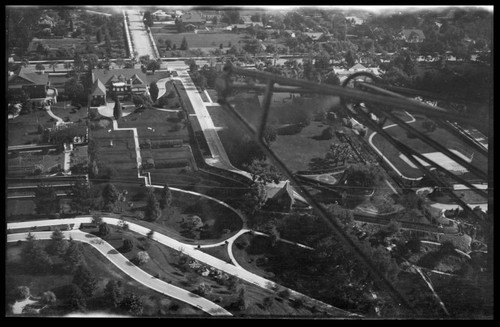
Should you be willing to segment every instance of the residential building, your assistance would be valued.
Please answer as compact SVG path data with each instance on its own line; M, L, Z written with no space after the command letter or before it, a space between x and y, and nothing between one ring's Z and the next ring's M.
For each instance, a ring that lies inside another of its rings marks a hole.
M92 72L92 81L93 83L90 96L91 106L97 106L105 104L107 96L108 96L112 93L116 94L120 98L134 94L143 94L148 92L147 81L146 75L139 69L115 69L111 70L101 69L94 69Z
M195 26L197 28L201 28L202 26L203 28L206 23L206 19L202 17L203 16L196 12L190 12L190 13L182 15L181 20L182 24L184 24L184 26L190 25L190 24Z
M424 41L425 37L424 32L420 29L403 29L396 37L396 39L402 40L406 42L407 43L420 43Z
M32 99L45 99L50 82L47 74L34 72L27 68L22 66L10 76L8 78L8 92L18 92L22 90Z
M312 41L316 41L320 39L323 35L323 33L319 32L304 32L303 34L309 37Z

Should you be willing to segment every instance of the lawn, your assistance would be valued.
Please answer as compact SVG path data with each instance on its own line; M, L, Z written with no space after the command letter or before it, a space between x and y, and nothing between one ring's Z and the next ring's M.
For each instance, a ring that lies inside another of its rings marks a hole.
M176 43L177 49L179 49L183 39L185 37L189 48L193 49L196 48L210 48L215 49L220 47L218 46L222 43L224 47L228 47L229 42L233 45L237 45L240 41L244 42L245 38L245 34L225 33L195 34L196 33L161 33L153 31L153 36L158 47L162 44L158 41L161 39L165 40L169 39L172 41L172 45Z
M436 130L426 134L433 140L450 149L456 150L468 157L473 153L474 155L471 164L487 172L488 163L487 159L478 153L475 153L472 148L462 142L452 134L446 130L438 128ZM400 152L379 134L376 134L372 140L375 147L384 154L399 171L405 176L409 178L417 178L424 175L418 168L414 168L408 165L404 160L399 157ZM404 144L416 151L423 154L427 153L438 152L438 151L418 138L408 138L407 133L399 125L386 129L387 133L392 136ZM411 124L411 126L423 132L424 131L421 125L421 121L417 116L417 121Z
M147 250L150 257L149 261L141 266L144 271L164 281L189 291L196 292L198 286L202 283L211 287L211 293L206 295L206 298L219 304L236 316L253 314L265 316L274 315L310 315L310 311L303 308L295 309L286 301L281 301L274 298L273 292L242 281L237 281L236 284L245 289L245 296L247 308L243 311L231 304L236 300L237 292L228 285L221 281L218 281L214 274L211 273L207 276L200 275L203 270L211 267L200 263L201 269L192 268L187 264L195 262L193 260L181 254L177 251L153 241ZM107 241L120 251L124 238L130 239L134 245L132 250L122 254L129 259L133 260L136 256L138 251L144 250L145 243L146 241L144 237L128 231L122 231L116 227L111 227L112 233L105 237ZM269 309L264 309L261 303L265 297L270 297L275 299ZM97 228L92 228L93 232L97 232Z
M156 292L142 285L126 275L90 245L82 244L83 256L88 267L99 280L97 285L98 289L87 303L88 313L97 312L105 314L113 313L111 309L103 303L103 290L108 280L122 280L124 290L140 296L144 304L144 316L193 315L202 316L206 313L185 303ZM52 273L35 275L27 273L20 261L20 246L16 244L8 244L6 254L6 279L8 288L12 289L18 285L27 285L34 296L51 289L59 300L53 305L42 311L44 316L61 316L69 313L62 303L63 299L61 293L65 285L71 284L73 276L63 271L58 265ZM54 262L60 262L59 258L53 257ZM49 241L40 241L44 245Z
M71 105L69 101L61 101L56 104L51 106L51 110L54 114L62 119L66 122L80 122L88 118L87 109L83 106L78 109Z
M14 153L9 156L7 163L8 176L25 177L33 174L36 167L41 168L41 175L56 173L57 171L61 170L63 166L64 156L64 152L55 150L56 151L42 152L30 152Z
M38 126L39 124L46 128L55 126L55 119L50 116L45 110L36 110L29 114L19 116L13 119L8 120L8 126L7 124L8 134L7 136L8 140L8 146L38 143L41 135L38 131Z
M219 259L226 262L229 262L230 258L228 254L227 246L228 245L224 244L220 246L212 247L200 248L200 251L206 253Z

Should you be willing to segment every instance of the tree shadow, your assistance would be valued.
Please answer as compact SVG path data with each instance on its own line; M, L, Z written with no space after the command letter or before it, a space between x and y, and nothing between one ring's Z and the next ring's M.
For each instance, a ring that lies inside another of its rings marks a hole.
M115 249L111 249L113 250L109 250L108 253L109 254L118 254L119 252Z

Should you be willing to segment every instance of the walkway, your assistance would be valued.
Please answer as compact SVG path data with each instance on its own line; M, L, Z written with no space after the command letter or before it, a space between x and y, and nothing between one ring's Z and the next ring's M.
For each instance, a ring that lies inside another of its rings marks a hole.
M137 51L137 57L149 55L151 59L156 58L155 50L151 42L150 38L143 20L143 16L140 11L136 10L126 10L126 14L127 14L130 25L129 32L130 30L130 37L133 44L133 48L136 53Z
M156 231L153 235L153 239L162 244L187 255L198 261L202 262L226 273L234 276L265 289L272 290L278 288L282 288L282 286L274 282L252 273L238 266L229 263L197 250L195 246L182 243ZM11 230L19 228L29 228L33 226L42 226L67 224L78 223L90 223L93 217L89 217L71 218L46 220L42 221L35 221L8 223L6 228ZM354 314L330 305L315 299L310 298L303 294L289 289L292 298L307 298L315 303L316 307L321 310L326 310L331 313L335 312L335 315L341 317L359 317L359 315ZM145 236L150 232L150 229L131 222L127 222L130 230ZM103 217L102 221L112 225L119 225L121 220L114 218ZM48 233L50 238L51 232ZM110 253L104 252L108 255Z
M162 281L147 273L137 266L133 264L124 256L108 243L92 234L85 233L78 230L72 230L70 231L62 231L66 238L70 237L74 240L89 244L95 248L116 266L126 274L138 282L158 292L182 301L197 307L203 311L213 315L232 316L232 314L218 305L198 295L178 287ZM15 242L26 239L28 233L9 234L6 241L10 242ZM50 239L53 232L34 232L33 234L38 239Z
M171 63L169 61L168 65L178 73L178 77L171 77L170 79L181 81L194 110L213 158L206 158L205 162L212 166L230 171L244 176L250 180L252 180L252 175L233 166L230 161L223 145L218 135L217 130L203 101L187 70L188 66L185 64L177 62ZM287 181L282 181L279 183L269 183L265 185L266 189L277 188L283 188L283 187ZM294 198L304 203L308 203L297 191L293 190L293 194Z
M378 132L374 132L370 135L368 140L371 146L387 163L395 172L403 178L409 180L421 180L422 178L423 177L415 178L410 178L403 175L392 163L373 143L373 138L377 133ZM410 116L411 119L408 121L405 122L407 123L414 123L416 120L414 116L413 116L409 113L405 111L406 114ZM383 128L383 129L387 129L396 126L398 126L398 124L392 124L384 127ZM388 184L392 189L392 187L388 182Z

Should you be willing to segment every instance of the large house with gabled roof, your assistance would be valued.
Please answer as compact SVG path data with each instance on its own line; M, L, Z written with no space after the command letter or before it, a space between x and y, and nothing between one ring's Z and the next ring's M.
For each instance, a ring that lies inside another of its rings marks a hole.
M137 94L143 94L148 92L147 79L146 75L139 69L114 69L110 70L106 69L94 69L92 72L92 82L93 82L90 95L91 106L95 106L104 105L106 102L106 97L114 94L122 99L126 96Z
M22 66L12 74L12 75L8 77L8 92L18 92L23 91L32 99L41 98L45 98L47 90L50 85L50 82L47 74L39 73L33 71L23 66Z

